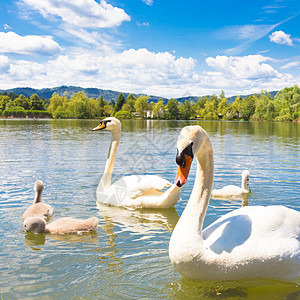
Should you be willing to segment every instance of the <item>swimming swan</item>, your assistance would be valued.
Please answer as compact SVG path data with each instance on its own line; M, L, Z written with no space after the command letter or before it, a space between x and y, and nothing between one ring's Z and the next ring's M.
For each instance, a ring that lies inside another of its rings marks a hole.
M23 216L23 220L29 217L40 217L46 220L50 218L53 214L53 209L50 205L46 203L42 203L41 200L42 193L44 189L44 185L42 181L39 180L35 182L34 191L35 189L35 197L32 205L24 212Z
M99 222L98 218L94 217L87 219L76 219L69 217L64 217L50 223L46 225L46 221L40 217L29 217L23 222L24 228L27 232L31 231L36 234L40 233L61 234L78 234L82 233L96 230Z
M178 186L185 184L194 155L197 160L197 171L194 186L189 200L171 236L169 247L169 257L176 270L184 276L191 279L206 280L238 280L248 278L264 278L284 280L291 280L300 276L300 212L283 206L249 206L243 207L226 214L218 219L202 231L203 223L211 195L214 173L214 162L212 146L206 131L199 126L188 126L183 128L178 138L176 162L179 166L175 181Z
M216 189L212 191L212 196L215 197L222 197L241 196L247 194L250 192L247 186L247 181L249 181L250 174L248 170L244 170L242 173L242 182L241 187L240 187L233 185L229 185L224 187L220 189Z
M120 178L119 180L111 184L111 179L115 160L121 134L121 122L117 119L113 117L109 117L102 120L98 126L93 129L94 131L99 130L108 130L112 132L112 138L104 173L97 188L97 202L115 206L139 208L170 208L176 204L180 196L181 188L158 176L154 175L133 175ZM170 187L168 189L162 192L166 187Z

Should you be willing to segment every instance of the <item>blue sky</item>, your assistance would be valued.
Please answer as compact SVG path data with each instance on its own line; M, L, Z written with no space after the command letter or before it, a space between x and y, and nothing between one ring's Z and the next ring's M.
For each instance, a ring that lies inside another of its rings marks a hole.
M207 1L195 0L183 1L135 0L105 1L83 0L1 0L0 15L0 89L29 86L35 88L53 87L63 85L71 85L109 89L126 92L142 93L167 97L200 96L214 93L218 95L224 90L226 96L247 94L262 91L279 90L287 86L300 85L300 0L277 0L227 1L215 0Z

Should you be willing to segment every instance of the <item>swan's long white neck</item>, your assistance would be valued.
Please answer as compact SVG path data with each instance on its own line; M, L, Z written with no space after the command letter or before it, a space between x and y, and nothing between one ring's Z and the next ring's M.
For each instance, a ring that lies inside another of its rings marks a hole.
M212 146L208 138L207 139L201 150L196 154L197 164L197 172L192 193L184 211L173 232L170 242L170 258L173 253L176 261L176 256L186 250L182 248L188 249L188 251L194 251L194 245L200 252L199 246L202 241L202 229L205 216L209 202L213 185L214 169L214 163ZM189 245L186 247L182 247L182 245ZM189 253L193 255L197 253Z
M243 190L248 191L247 182L247 176L242 176L242 182L241 186Z
M213 153L211 145L208 140L205 146L208 149L203 149L203 151L199 152L196 157L197 161L197 171L193 189L190 198L184 211L182 215L182 219L184 217L185 227L188 225L191 232L195 232L197 235L202 234L202 229L205 216L209 202L211 194L213 184L214 170L214 164Z
M104 173L101 179L100 184L104 189L109 188L111 184L111 181L114 164L120 139L121 134L121 130L115 130L113 131L112 132L112 138L105 167Z

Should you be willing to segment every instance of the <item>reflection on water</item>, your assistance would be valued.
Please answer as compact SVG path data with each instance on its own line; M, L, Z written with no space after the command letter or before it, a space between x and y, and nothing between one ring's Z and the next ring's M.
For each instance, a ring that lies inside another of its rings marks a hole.
M291 283L279 281L258 279L256 280L230 281L219 281L215 282L201 281L192 281L182 277L181 280L175 283L170 283L170 293L169 298L172 299L235 299L293 299L298 300L300 295L300 287Z
M95 133L91 131L100 120L6 120L0 120L0 214L1 222L0 239L0 293L3 299L120 299L153 298L189 299L214 298L235 299L299 299L299 288L298 284L264 280L223 282L195 282L182 278L173 268L168 257L168 246L171 233L178 220L192 191L196 165L192 164L190 178L182 190L181 199L172 210L130 210L106 206L96 207L95 191L104 169L111 136L108 132ZM204 223L204 228L224 214L245 205L259 205L282 204L300 211L299 171L300 167L299 140L300 125L292 123L260 123L238 122L125 120L114 170L115 178L132 174L157 174L173 183L177 168L175 161L177 135L184 125L199 124L209 133L214 150L215 162L214 189L239 182L242 169L250 169L251 194L248 198L224 199L211 199ZM97 232L92 234L62 236L25 233L22 227L22 214L31 203L34 195L33 185L36 180L42 180L45 185L43 200L54 207L54 219L67 216L82 218L97 216L100 220Z
M248 200L251 195L250 192L249 194L245 194L238 196L224 197L216 196L212 196L212 199L217 200L224 200L223 205L227 205L226 204L231 207L233 203L238 205L240 202L241 207L248 206Z
M35 250L41 250L41 248L36 248L36 246L40 246L45 244L46 242L46 236L48 240L56 241L58 246L58 244L69 243L69 244L74 243L90 243L94 244L98 243L97 232L86 232L79 235L80 234L67 234L63 235L49 234L35 234L31 232L26 232L25 235L25 239L24 244L31 247Z
M151 209L141 209L137 210L118 207L109 206L101 203L97 203L97 206L105 222L109 224L117 223L124 231L129 231L142 234L156 230L164 229L169 231L173 230L179 218L178 214L175 208L157 210Z

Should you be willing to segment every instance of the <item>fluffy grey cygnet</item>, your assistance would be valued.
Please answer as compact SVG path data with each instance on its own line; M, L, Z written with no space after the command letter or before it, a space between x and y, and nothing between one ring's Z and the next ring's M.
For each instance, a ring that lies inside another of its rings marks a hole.
M97 228L99 221L97 217L93 217L86 219L77 219L69 217L64 217L50 223L46 225L46 221L40 217L28 217L23 223L25 231L29 232L30 231L36 234L40 233L61 234L78 234L91 231L97 230Z
M44 189L44 185L42 181L39 180L35 182L34 191L35 189L35 197L32 205L27 209L23 215L23 220L27 219L29 217L39 217L45 220L49 219L53 214L53 209L50 205L46 203L42 203L41 200L42 193Z

